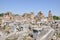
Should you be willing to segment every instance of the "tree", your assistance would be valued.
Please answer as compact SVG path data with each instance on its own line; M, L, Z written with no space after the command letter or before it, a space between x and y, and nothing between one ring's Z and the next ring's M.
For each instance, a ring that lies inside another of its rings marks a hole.
M1 18L3 15L3 13L1 13L0 16Z
M53 16L53 19L56 20L60 20L60 18L57 16Z
M19 14L15 14L15 16L19 16Z

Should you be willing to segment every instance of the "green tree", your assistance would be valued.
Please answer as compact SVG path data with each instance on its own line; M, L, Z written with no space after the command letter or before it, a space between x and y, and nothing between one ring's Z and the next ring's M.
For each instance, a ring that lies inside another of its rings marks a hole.
M60 20L60 18L57 16L53 16L53 19L56 20Z
M15 14L15 16L19 16L19 14Z
M1 18L3 15L3 13L1 13L0 16Z

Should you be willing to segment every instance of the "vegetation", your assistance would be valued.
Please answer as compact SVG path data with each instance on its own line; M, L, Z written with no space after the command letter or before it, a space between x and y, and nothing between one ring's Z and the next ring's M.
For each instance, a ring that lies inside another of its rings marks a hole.
M59 38L60 38L60 33L55 36Z
M3 13L1 13L0 16L1 18L3 15Z
M60 20L60 18L57 16L53 16L53 19L56 20Z
M19 14L15 14L15 16L19 16Z
M0 19L0 24L2 24L2 19Z
M9 26L8 25L4 25L3 30L4 28L4 30L9 28Z

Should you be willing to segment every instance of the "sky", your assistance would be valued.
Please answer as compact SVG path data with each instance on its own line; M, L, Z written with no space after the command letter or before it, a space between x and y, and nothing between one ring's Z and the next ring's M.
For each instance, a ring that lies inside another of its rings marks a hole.
M60 0L0 0L0 13L8 12L9 11L16 14L22 14L27 13L34 12L34 14L36 14L40 11L42 11L45 16L49 15L48 14L48 11L51 10L53 16L54 15L60 16Z

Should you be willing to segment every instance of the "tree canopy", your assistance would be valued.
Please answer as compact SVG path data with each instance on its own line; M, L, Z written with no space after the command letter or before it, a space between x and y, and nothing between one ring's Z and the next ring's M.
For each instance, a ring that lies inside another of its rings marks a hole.
M53 16L53 19L56 20L60 20L60 18L57 16Z
M0 17L4 16L3 15L3 13L0 13Z

